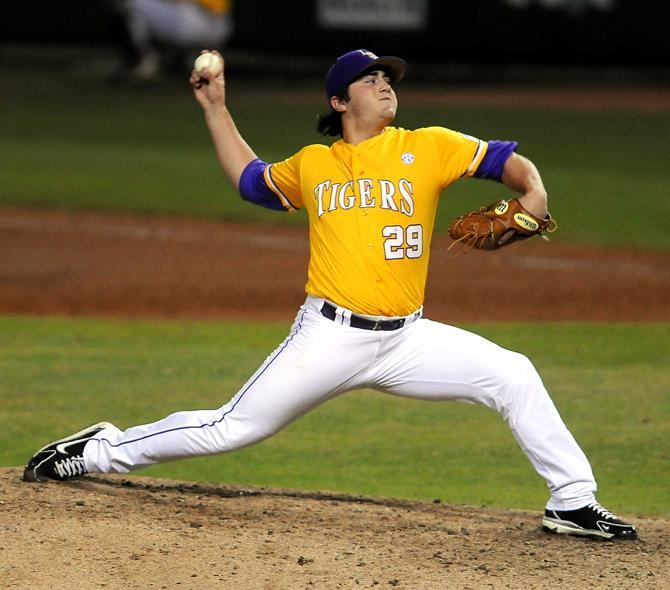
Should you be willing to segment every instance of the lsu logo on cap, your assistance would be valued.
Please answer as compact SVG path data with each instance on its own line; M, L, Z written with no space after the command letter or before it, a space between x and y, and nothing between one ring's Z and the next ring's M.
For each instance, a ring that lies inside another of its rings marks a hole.
M531 231L537 231L539 227L538 223L528 216L522 213L516 213L514 216L514 221L521 227L526 230Z

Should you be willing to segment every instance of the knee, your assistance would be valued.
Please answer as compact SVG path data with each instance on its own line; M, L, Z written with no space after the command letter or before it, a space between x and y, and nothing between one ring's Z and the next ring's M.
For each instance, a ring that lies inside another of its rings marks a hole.
M231 412L220 416L214 428L209 429L210 444L217 449L216 452L222 453L238 449L258 443L272 435L276 430L271 425L265 424L262 420L254 419L239 415L235 412Z
M510 378L514 382L524 383L528 381L535 381L539 379L539 375L534 365L528 357L520 353L514 352L510 352L509 364L512 374Z
M506 369L504 377L502 390L504 391L503 397L507 400L515 400L521 397L529 397L545 391L540 377L532 362L525 355L514 352L508 352L505 364Z

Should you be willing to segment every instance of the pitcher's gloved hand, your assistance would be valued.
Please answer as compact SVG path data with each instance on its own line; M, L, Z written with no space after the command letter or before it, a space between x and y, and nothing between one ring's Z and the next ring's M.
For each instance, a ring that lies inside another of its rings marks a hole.
M521 240L547 232L551 233L557 228L557 224L548 212L545 219L539 219L524 208L517 198L508 201L501 200L489 206L457 218L452 221L448 228L449 234L454 241L448 248L452 248L456 244L461 244L464 252L471 249L494 250Z

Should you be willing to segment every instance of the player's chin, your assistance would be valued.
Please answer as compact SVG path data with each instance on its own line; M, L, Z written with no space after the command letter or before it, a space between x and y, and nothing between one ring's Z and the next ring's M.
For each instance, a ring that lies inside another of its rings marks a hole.
M383 108L381 112L381 116L389 123L393 121L396 115L397 109L397 105L389 104Z
M394 109L392 112L390 111L384 114L383 117L384 120L387 125L391 124L394 120L395 118L396 112Z

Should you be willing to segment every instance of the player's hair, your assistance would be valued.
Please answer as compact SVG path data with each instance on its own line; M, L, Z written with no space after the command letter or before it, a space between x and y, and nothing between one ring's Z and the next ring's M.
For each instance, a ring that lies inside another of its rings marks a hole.
M331 109L330 111L319 115L317 119L317 124L316 128L318 133L325 136L334 136L332 137L342 136L343 131L342 122L342 113ZM336 95L340 102L348 102L350 98L348 86Z

